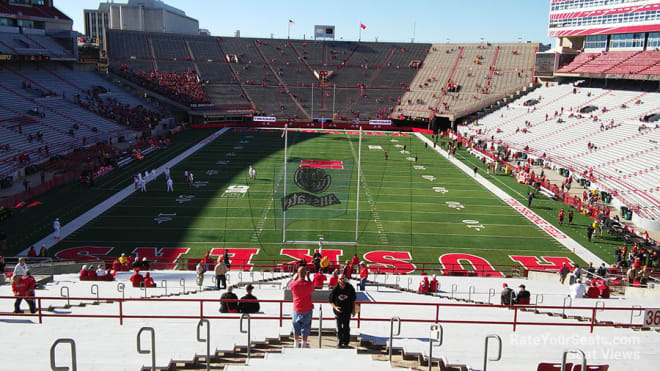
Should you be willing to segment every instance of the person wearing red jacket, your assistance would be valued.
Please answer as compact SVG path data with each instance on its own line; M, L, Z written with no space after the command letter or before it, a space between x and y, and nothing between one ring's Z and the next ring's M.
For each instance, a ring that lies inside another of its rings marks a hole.
M88 274L87 265L83 265L79 273L79 278L82 282L83 281L89 280Z
M364 261L361 261L360 264L361 269L360 270L360 284L359 282L360 291L364 291L365 289L366 282L368 277L368 269Z
M599 297L600 293L599 289L589 283L588 286L589 286L587 290L586 296L587 298L596 299Z
M151 277L149 272L146 272L144 277L143 282L144 287L150 287L148 288L156 287L156 285L153 278Z
M33 299L25 298L33 292L35 284L33 283L34 279L30 277L22 277L17 275L12 277L12 290L16 298L14 305L14 313L23 313L20 309L20 304L23 299L27 302L31 313L35 313L37 310Z
M436 278L436 275L433 275L432 278L431 282L430 280L429 291L432 293L437 292L439 283L438 282Z
M120 271L122 270L122 266L121 262L117 259L113 260L112 269L115 273Z
M338 280L340 272L339 269L335 269L335 270L330 278L328 282L328 287L332 289L333 288L338 285Z
M357 254L354 254L354 255L351 261L351 264L353 267L358 266L358 265L360 261L358 257L357 258Z
M422 282L421 280L418 289L418 293L422 294L426 294L429 292L429 288L430 284L427 276L424 276Z
M315 289L316 288L322 288L324 284L324 283L327 278L324 274L319 271L317 271L314 276L313 281Z
M138 268L137 270L136 268L134 274L130 276L129 280L132 282L132 286L135 287L141 287L141 285L143 282L144 278L140 273L140 269Z

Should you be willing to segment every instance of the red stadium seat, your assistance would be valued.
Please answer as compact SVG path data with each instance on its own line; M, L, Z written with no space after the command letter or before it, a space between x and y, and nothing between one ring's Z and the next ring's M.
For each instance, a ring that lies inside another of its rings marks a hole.
M554 371L561 370L561 363L540 363L537 368L537 371ZM567 363L565 368L567 371L572 369L573 365L572 363Z

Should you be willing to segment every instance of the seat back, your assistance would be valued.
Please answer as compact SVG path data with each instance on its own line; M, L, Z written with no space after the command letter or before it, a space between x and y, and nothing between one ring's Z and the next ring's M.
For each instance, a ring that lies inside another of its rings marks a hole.
M540 363L537 368L537 371L560 371L561 369L561 363ZM565 369L566 371L570 371L573 367L573 363L566 363L566 367Z
M608 371L609 367L609 365L587 365L586 367L586 371ZM582 371L582 368L580 364L576 364L572 371Z

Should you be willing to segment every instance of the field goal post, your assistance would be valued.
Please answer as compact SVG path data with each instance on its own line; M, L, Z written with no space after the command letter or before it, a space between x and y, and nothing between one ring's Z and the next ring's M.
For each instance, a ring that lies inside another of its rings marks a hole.
M352 241L329 241L322 238L319 239L323 241L321 245L319 240L314 241L310 240L287 240L287 228L286 217L287 211L284 207L282 216L283 220L282 227L282 243L286 244L301 245L319 244L320 250L324 245L349 246L358 246L359 224L359 212L360 198L361 176L362 129L361 127L360 127L359 132L357 174L356 201L355 222L355 239ZM283 128L284 142L283 186L284 190L283 194L287 196L287 180L288 152L288 124Z

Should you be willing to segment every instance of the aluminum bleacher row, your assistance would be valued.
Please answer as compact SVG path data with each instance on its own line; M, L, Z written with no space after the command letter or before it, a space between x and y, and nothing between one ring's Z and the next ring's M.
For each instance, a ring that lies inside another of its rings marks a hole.
M290 118L332 117L333 112L340 118L351 120L358 116L362 119L389 117L417 71L408 67L413 60L423 61L430 44L412 44L300 41L273 39L264 40L251 38L220 38L197 36L176 36L118 31L109 31L108 38L110 65L115 68L123 64L135 71L195 71L205 83L207 93L218 107L250 107L261 113ZM323 70L331 74L328 83L320 86L317 76Z
M473 134L481 130L480 138L508 144L512 149L523 150L526 146L534 156L541 157L545 154L548 161L581 174L592 169L594 179L602 189L618 195L623 204L637 209L640 216L657 220L660 216L660 186L658 174L660 159L660 131L656 123L642 123L640 118L660 111L660 93L654 92L614 90L595 88L575 88L571 83L554 87L542 87L532 93L479 120L479 125L471 128ZM593 112L580 114L579 110L587 106L594 106L598 108ZM533 106L525 106L524 102L539 98L540 102Z
M653 75L660 73L660 51L655 50L651 51L612 51L600 53L582 53L577 55L573 61L557 70L558 73L593 73L626 74Z
M73 58L72 50L68 50L51 37L37 34L24 34L8 32L0 32L0 53L5 54L40 56L47 56L51 58Z
M404 96L401 104L396 111L397 115L411 117L429 117L435 112L448 114L465 112L476 106L482 105L487 101L498 98L529 86L531 82L537 44L433 44L428 53L408 92ZM454 92L447 91L447 82L458 84L458 91Z

